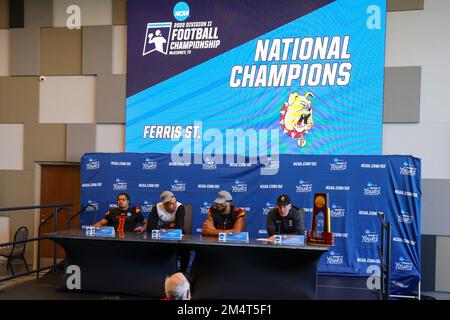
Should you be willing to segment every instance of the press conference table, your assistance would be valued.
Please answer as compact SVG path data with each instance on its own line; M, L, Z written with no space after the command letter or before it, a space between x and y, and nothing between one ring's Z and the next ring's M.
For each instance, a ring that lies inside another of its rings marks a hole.
M116 233L115 237L100 237L86 236L85 230L69 230L43 235L63 247L66 253L65 266L76 265L80 267L81 275L81 290L139 295L151 298L162 298L164 290L164 278L176 271L176 256L178 248L186 248L196 251L195 274L191 287L193 299L312 299L316 298L317 278L317 268L321 255L327 251L326 247L286 245L279 245L253 240L246 242L219 242L216 237L203 237L199 235L185 235L182 240L168 240L152 239L150 234L126 233L120 235ZM65 280L61 287L66 288Z

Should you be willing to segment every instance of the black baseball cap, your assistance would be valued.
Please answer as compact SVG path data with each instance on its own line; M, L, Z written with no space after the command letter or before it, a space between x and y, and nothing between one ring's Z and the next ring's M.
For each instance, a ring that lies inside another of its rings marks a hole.
M285 206L291 204L291 200L289 196L287 195L280 195L277 199L277 205L280 206L280 205Z

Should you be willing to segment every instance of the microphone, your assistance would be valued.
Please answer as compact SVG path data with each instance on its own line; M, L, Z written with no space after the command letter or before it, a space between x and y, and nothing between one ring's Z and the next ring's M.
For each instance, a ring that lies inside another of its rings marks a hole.
M282 235L281 234L281 221L278 219L277 218L276 222L278 226L278 234Z

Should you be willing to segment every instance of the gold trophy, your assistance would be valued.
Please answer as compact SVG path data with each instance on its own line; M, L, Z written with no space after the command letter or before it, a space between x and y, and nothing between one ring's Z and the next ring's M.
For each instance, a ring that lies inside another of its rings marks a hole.
M309 245L319 245L330 246L334 245L333 240L333 235L331 231L330 214L330 210L328 204L329 203L328 198L329 198L328 193L314 193L314 206L312 212L312 226L311 230L307 232L307 241ZM318 231L317 232L318 217L321 212L324 218L324 226L323 231L320 235Z

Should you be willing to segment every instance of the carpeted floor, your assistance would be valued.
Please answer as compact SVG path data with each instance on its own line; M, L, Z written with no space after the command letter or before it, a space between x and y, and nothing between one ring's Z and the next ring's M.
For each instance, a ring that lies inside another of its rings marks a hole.
M61 281L63 276L62 270L55 273L49 273L38 280L33 276L28 276L13 280L8 281L5 283L0 283L0 299L3 300L86 300L140 300L147 298L126 295L86 292L81 293L55 290ZM363 277L343 277L319 276L318 281L318 300L378 300L378 292L371 291L366 288L366 279ZM191 298L195 299L195 295Z

